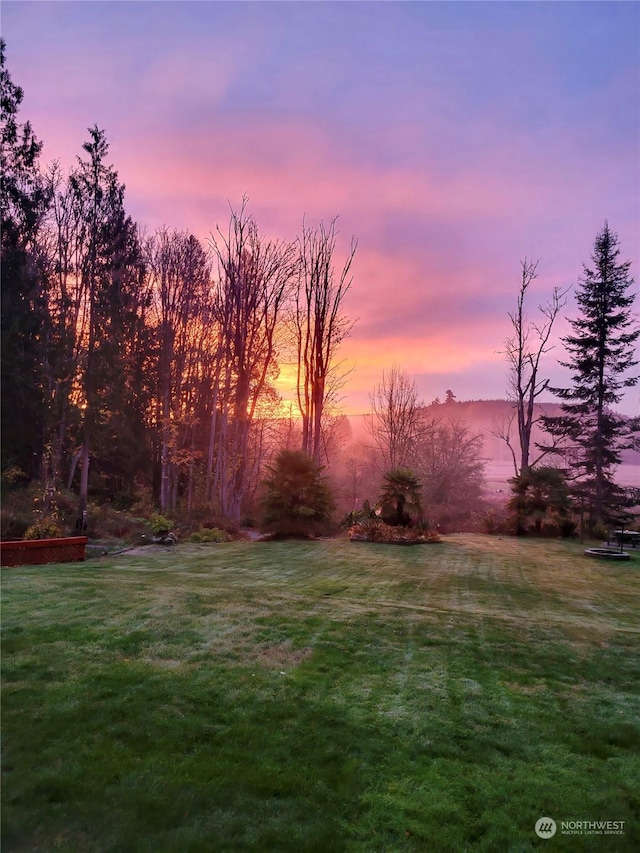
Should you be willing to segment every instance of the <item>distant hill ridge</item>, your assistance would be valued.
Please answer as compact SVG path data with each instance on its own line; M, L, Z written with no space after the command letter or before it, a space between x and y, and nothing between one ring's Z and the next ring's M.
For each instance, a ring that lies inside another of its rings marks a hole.
M511 462L511 454L505 442L494 435L492 431L496 422L505 421L515 413L514 405L511 401L503 399L480 400L476 400L433 403L426 406L425 411L441 417L451 417L465 422L473 432L480 433L484 436L484 453L487 458L495 462ZM348 416L354 440L362 440L367 434L365 423L366 414ZM554 416L561 413L561 406L558 402L549 401L536 403L534 411L537 418L544 414ZM634 465L640 464L640 452L629 450L622 454L622 462ZM534 425L533 434L533 444L535 449L535 442L543 442L545 434L538 425ZM514 419L511 432L513 447L518 447L517 424Z

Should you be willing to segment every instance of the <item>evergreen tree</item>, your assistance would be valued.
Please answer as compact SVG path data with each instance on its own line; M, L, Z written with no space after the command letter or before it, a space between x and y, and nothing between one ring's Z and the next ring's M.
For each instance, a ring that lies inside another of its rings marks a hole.
M2 469L17 467L28 479L38 475L42 448L43 397L40 379L41 333L46 317L43 282L37 246L37 237L41 220L48 203L48 196L39 171L38 162L42 144L35 136L29 123L18 123L18 113L23 97L23 90L13 83L5 64L5 41L0 39L1 156L0 161L1 262L2 315L0 332L2 380Z
M561 470L548 467L528 468L512 479L511 484L513 495L508 504L509 509L514 513L514 525L517 536L532 532L538 535L548 533L554 535L571 535L575 528L571 515L572 506L568 488L564 474Z
M635 294L631 291L630 262L619 262L618 238L605 221L604 229L596 236L591 267L585 265L576 298L582 314L570 322L574 333L563 339L569 358L561 364L572 371L572 387L551 389L562 399L562 416L544 418L545 427L553 437L563 442L563 452L571 468L570 477L577 480L581 495L587 497L587 510L591 525L614 522L618 519L625 493L613 482L613 470L621 460L621 451L631 446L638 424L614 413L610 407L619 402L624 389L635 385L639 377L628 372L638 363L634 356L634 344L640 334L631 312Z
M84 525L88 499L90 458L96 459L96 474L100 469L101 450L104 457L103 473L106 477L105 486L111 491L130 492L134 477L144 460L144 446L140 443L146 402L139 381L132 378L141 374L143 354L140 349L141 313L149 299L140 292L144 279L141 250L136 227L124 209L124 185L119 182L117 170L106 163L109 147L104 131L95 126L89 129L89 140L82 145L86 158L78 157L78 163L69 180L78 231L78 258L75 273L81 283L83 293L82 306L83 350L78 364L79 384L82 394L82 443L80 457L79 523ZM128 448L126 461L119 458L126 443Z
M123 504L135 497L135 480L150 466L150 447L146 431L146 414L151 402L152 331L146 322L150 299L137 227L121 208L104 226L104 241L109 247L110 259L102 273L95 307L96 323L99 330L96 341L93 367L94 381L95 426L91 449L94 461L94 475L91 488L95 490L99 477L101 487L111 499Z
M265 529L279 536L300 536L304 537L322 532L328 525L334 505L327 481L314 459L303 451L282 450L278 455L265 482L265 491L263 502L265 512L264 521Z

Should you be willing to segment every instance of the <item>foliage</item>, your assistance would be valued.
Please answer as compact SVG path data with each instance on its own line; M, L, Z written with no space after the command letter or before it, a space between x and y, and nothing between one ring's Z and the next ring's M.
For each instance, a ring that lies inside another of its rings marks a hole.
M551 389L562 399L562 416L544 418L547 430L555 439L564 442L563 451L572 479L576 479L580 502L592 525L617 520L625 502L623 491L613 482L613 470L621 460L621 451L632 446L640 426L640 421L629 421L614 413L610 407L620 401L624 389L634 386L639 377L628 372L638 364L634 344L640 335L640 330L631 310L635 297L630 270L630 261L619 263L619 239L606 222L603 229L597 236L592 254L592 268L585 266L576 297L581 313L579 317L570 321L574 333L563 339L569 360L560 363L571 371L571 387Z
M487 508L481 517L481 531L489 535L494 535L511 534L515 532L513 525L513 519L509 517L504 507L498 507L492 506Z
M423 484L422 501L428 507L430 520L446 531L464 529L484 505L484 477L483 436L479 433L473 433L464 422L452 418L447 420L435 419L425 429L416 448L414 466Z
M325 532L331 519L334 503L326 478L321 475L322 470L311 456L302 451L283 450L277 456L274 464L269 469L269 475L264 483L265 491L263 499L264 517L264 529L278 536L307 536Z
M208 528L204 527L190 535L189 541L193 543L217 543L228 542L232 540L232 537L225 531L218 528Z
M23 538L26 531L32 524L32 519L30 514L4 508L0 509L0 538L3 540L19 540Z
M2 471L23 471L27 483L41 477L80 493L75 518L83 520L90 500L130 509L145 491L164 514L189 516L198 505L207 505L209 513L235 522L255 511L266 462L282 445L277 416L280 400L276 385L285 335L300 359L297 373L301 401L308 396L308 433L316 458L331 446L326 427L329 402L335 402L342 375L334 355L351 326L339 306L350 285L351 257L339 271L334 263L335 223L312 231L305 224L299 241L273 241L263 236L244 199L240 211L231 211L228 227L211 234L209 253L194 235L164 227L147 239L125 210L125 188L109 158L107 134L96 125L90 127L74 166L67 172L56 162L42 175L38 164L42 145L28 124L17 120L23 96L5 68L5 41L1 41L2 159L0 203L2 211ZM291 334L292 323L299 333L298 348Z
M571 518L572 505L565 476L561 470L548 467L527 469L510 481L513 494L507 506L514 514L514 526L517 536L532 532L536 535L572 535L575 530L575 525Z
M0 475L0 494L4 495L18 488L23 487L28 484L29 479L25 472L17 465L12 464L2 471Z
M72 531L75 519L75 500L73 495L65 490L54 490L50 484L35 480L25 486L20 486L12 490L4 500L1 516L2 538L14 539L29 538L52 538L45 535L47 530L53 531L52 536L60 536ZM38 530L43 534L38 536Z
M374 510L371 507L368 500L365 500L361 509L357 511L353 511L345 514L340 524L340 527L345 528L371 520L375 520L377 517Z
M92 502L89 506L88 519L88 535L103 540L113 540L124 543L132 543L149 530L149 523L147 518L141 517L130 511L121 510L108 503L96 503Z
M158 536L166 534L170 532L173 526L173 522L162 514L155 513L151 516L150 523L151 529L154 535Z
M434 531L429 531L424 525L404 526L391 525L375 518L369 518L358 521L349 529L350 541L365 541L386 544L417 544L438 543L442 541L440 535Z
M383 374L383 380L371 396L372 414L365 422L373 443L361 459L350 459L346 487L354 497L362 493L365 481L370 480L372 473L400 467L411 469L423 483L421 501L428 507L430 519L448 530L465 529L483 506L484 467L482 434L472 432L464 422L455 416L458 405L452 392L447 392L447 403L428 410L418 396L417 387L406 374L395 368L388 374Z
M80 458L80 516L87 506L89 489L89 465L99 475L105 494L123 496L135 486L136 476L148 463L144 418L150 402L146 379L148 330L144 322L143 258L136 225L126 213L124 205L125 188L113 166L107 163L109 147L104 131L95 126L89 129L89 139L82 146L84 157L80 157L68 181L69 203L81 223L77 241L79 257L76 267L67 270L68 276L79 278L83 292L81 303L86 330L85 350L77 365L82 398L82 450Z
M41 258L35 241L49 200L39 169L39 160L42 144L35 136L29 122L19 124L18 115L23 98L23 90L13 82L5 65L5 42L0 38L0 80L1 136L0 174L1 252L0 269L2 300L0 323L0 364L2 389L1 430L2 436L1 457L2 469L19 467L31 478L37 476L42 452L42 427L44 415L44 400L39 366L42 356L42 338L45 320L45 295Z
M51 519L43 519L43 520L30 526L25 532L23 537L25 540L48 539L61 537L63 534L57 522Z
M233 354L230 326L225 346L219 348L216 323L222 303L216 304L207 255L194 236L172 235L173 264L155 266L153 252L144 257L138 229L124 210L124 187L107 159L109 147L103 130L92 126L76 165L66 178L55 164L43 178L37 169L41 146L28 124L18 124L17 115L23 94L6 72L2 41L0 81L2 85L2 420L2 469L21 467L29 480L41 475L81 489L81 515L91 495L117 501L121 507L132 505L139 479L158 490L162 505L176 506L178 496L188 490L191 502L198 474L202 478L207 444L221 455L239 432L239 413L255 409L258 397L231 402L218 396L230 416L218 435L213 428L211 438L199 424L212 425L210 403L220 388L250 391L277 372L273 362L263 378L264 342L241 332L233 339L256 360L238 382L246 364L222 377L212 362L212 350L220 354L221 363ZM272 248L255 238L256 229L248 225L246 239L225 271L232 274L238 261L247 304L259 322L273 312L272 291L252 303L255 288L279 275ZM229 486L233 477L220 476L221 470L251 456L246 434L217 470L217 481ZM173 300L176 274L192 305ZM162 443L159 467L165 467L157 481L150 454ZM172 476L168 502L166 470L168 457ZM156 298L167 310L151 317ZM235 291L231 287L227 307L232 317ZM252 470L254 488L260 475Z
M419 518L422 513L420 498L422 487L416 475L412 470L405 468L398 468L385 473L380 500L382 520L387 524L394 526L407 526L412 524Z

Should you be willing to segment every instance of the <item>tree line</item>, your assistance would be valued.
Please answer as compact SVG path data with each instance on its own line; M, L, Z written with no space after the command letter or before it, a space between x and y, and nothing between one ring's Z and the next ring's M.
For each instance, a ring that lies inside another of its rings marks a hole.
M536 276L539 263L524 259L516 309L509 315L513 333L505 340L505 354L509 367L509 396L515 409L511 418L495 426L495 432L510 448L514 464L513 495L510 505L515 512L517 532L540 531L545 518L554 516L560 527L571 528L571 517L576 515L591 533L630 522L639 499L615 483L615 472L625 450L640 449L640 417L624 418L612 408L621 401L624 391L636 385L640 377L632 371L638 364L635 347L640 331L633 309L635 295L629 261L621 261L619 239L607 221L595 237L590 263L584 265L575 294L580 315L568 319L572 332L561 340L566 352L558 363L570 372L570 384L555 388L541 373L541 357L549 352L552 327L566 301L568 289L555 288L549 302L538 308L534 320L527 313L527 293ZM535 405L546 390L561 400L559 415L538 414ZM546 439L533 446L532 429L537 421L545 432Z
M555 388L544 375L543 364L552 348L552 329L567 301L569 288L554 287L550 299L531 316L528 309L531 286L538 274L539 261L523 260L515 310L508 314L512 332L505 340L503 353L508 365L507 396L512 405L512 416L494 424L493 433L507 444L513 460L512 494L508 506L512 514L505 529L518 533L537 532L574 533L578 519L584 532L603 536L613 526L625 526L635 517L639 501L638 490L620 488L614 478L624 450L640 450L640 417L623 417L612 408L621 401L624 392L638 383L636 345L640 332L633 308L635 297L629 262L620 260L619 238L606 221L596 237L589 265L585 264L575 292L579 315L568 320L573 332L562 339L565 352L559 363L570 372L570 384ZM436 522L456 525L468 523L477 508L482 506L483 478L482 435L472 433L464 422L446 415L456 397L448 390L444 404L425 406L413 381L397 367L389 370L371 395L370 443L347 462L353 496L367 483L370 492L383 470L415 476L421 484L424 506ZM560 398L560 414L546 414L538 402L545 391ZM543 431L543 441L534 442L533 437L536 424Z
M282 448L307 454L313 471L336 456L349 439L335 405L347 374L337 358L340 345L354 325L344 310L357 243L352 239L344 261L338 263L336 220L311 227L303 218L300 234L293 240L271 240L260 231L245 198L204 244L191 233L164 226L149 235L126 213L125 187L110 160L106 132L94 125L68 175L55 163L44 169L40 163L42 147L29 123L18 120L23 93L8 74L3 40L0 44L0 91L2 107L2 170L0 192L2 223L2 471L4 484L40 480L48 491L64 487L78 492L78 523L85 523L89 494L126 506L145 492L164 513L201 506L236 522L254 511L268 466ZM629 262L620 262L618 237L606 224L596 239L590 266L585 266L576 297L580 312L564 342L571 385L554 389L542 373L555 324L569 291L558 288L532 319L527 305L540 262L524 261L515 310L509 314L512 332L505 342L513 416L493 429L509 446L514 461L513 506L523 531L527 515L551 504L561 513L579 512L593 526L620 518L626 498L613 479L623 449L637 445L638 420L620 418L612 408L636 382L634 346L640 333L632 313L633 296ZM433 522L456 526L466 523L483 501L483 438L453 416L455 397L449 390L442 405L426 407L413 381L397 367L390 367L372 393L367 440L344 455L341 482L343 504L353 513L365 497L378 494L383 473L410 469L422 484L423 501ZM561 398L562 415L541 418L549 441L534 447L532 437L541 395L548 391ZM283 361L295 366L295 402L286 418L276 384Z
M290 241L271 240L261 233L244 200L239 210L231 210L227 226L216 228L205 247L193 234L164 226L147 236L125 211L125 187L110 161L106 133L94 125L73 169L65 176L57 163L43 170L39 162L42 145L28 122L20 123L18 116L23 94L6 70L4 41L1 50L2 142L2 471L13 477L78 488L80 521L86 514L89 491L129 502L141 485L152 490L163 512L174 510L179 500L211 503L221 515L238 521L255 493L264 459L272 449L280 400L275 386L281 357L297 362L297 404L303 427L303 449L320 462L327 416L340 382L336 351L353 324L343 312L343 301L352 281L350 271L357 244L353 239L342 266L337 262L336 221L314 227L303 221L300 237Z

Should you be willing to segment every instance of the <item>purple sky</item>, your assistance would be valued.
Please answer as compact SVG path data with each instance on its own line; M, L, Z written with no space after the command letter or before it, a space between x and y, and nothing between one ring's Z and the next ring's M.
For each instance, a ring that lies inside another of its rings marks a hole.
M412 3L20 2L2 1L2 28L10 74L26 93L21 114L44 142L43 160L72 164L93 123L106 130L112 161L125 185L128 211L150 231L161 224L190 229L204 240L246 194L261 231L270 236L294 238L305 214L308 224L339 215L340 251L345 253L353 234L359 241L347 311L359 320L342 353L354 370L345 392L348 411L368 410L368 395L385 370L396 364L414 377L426 403L451 388L459 399L504 397L506 367L500 353L519 285L521 258L542 258L530 308L547 299L554 285L575 284L605 218L619 235L623 259L629 259L637 281L640 256L640 4L625 2L478 2ZM555 360L563 354L559 344L547 360L545 373L560 385L568 379ZM630 413L637 411L638 391L633 388L620 408ZM577 316L571 301L565 313Z

